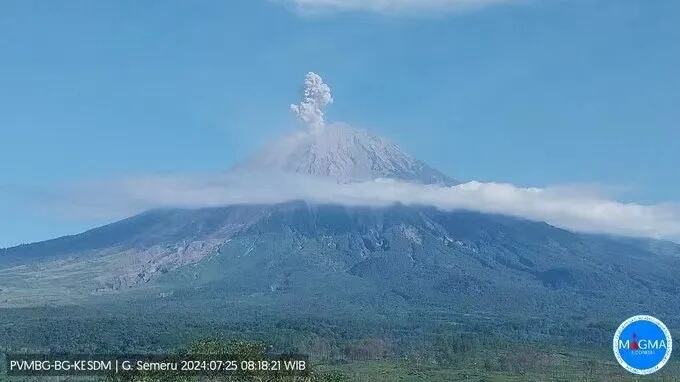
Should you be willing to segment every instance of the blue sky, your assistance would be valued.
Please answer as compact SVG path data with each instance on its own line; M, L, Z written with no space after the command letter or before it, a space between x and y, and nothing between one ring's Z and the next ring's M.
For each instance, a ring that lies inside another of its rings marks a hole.
M405 10L397 13L329 11L314 15L301 13L278 1L54 1L3 1L0 8L0 247L77 232L106 221L80 220L37 209L30 202L32 193L43 193L58 184L132 174L210 172L227 169L273 138L293 128L295 121L287 106L297 100L302 78L307 71L319 72L332 87L336 102L329 108L328 119L345 121L391 138L412 154L460 180L504 181L519 185L594 184L615 190L619 199L645 203L680 202L680 108L676 107L680 96L679 1L569 0L511 2L463 12Z

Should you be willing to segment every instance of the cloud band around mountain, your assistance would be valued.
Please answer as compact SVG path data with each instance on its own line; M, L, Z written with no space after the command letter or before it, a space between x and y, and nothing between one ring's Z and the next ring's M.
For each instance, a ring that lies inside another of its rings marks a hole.
M574 231L640 237L658 238L680 241L680 206L670 204L652 205L619 202L596 194L589 190L570 187L525 188L503 183L485 183L473 181L455 186L426 185L390 180L378 180L358 183L340 184L333 181L295 174L234 172L199 176L156 176L134 177L111 181L72 185L64 189L58 198L51 198L61 210L81 217L114 219L153 208L191 208L214 207L237 204L264 204L300 200L321 204L338 204L352 206L387 206L395 203L432 206L444 210L466 210L507 215L537 221L543 221L555 226Z

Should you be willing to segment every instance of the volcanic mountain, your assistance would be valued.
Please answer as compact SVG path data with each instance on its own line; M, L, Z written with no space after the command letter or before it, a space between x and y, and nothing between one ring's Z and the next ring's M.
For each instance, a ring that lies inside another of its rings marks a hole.
M467 211L445 212L432 207L395 205L378 207L363 207L293 201L283 203L239 205L197 209L156 209L81 234L0 250L0 305L5 307L83 303L107 298L173 301L178 310L200 297L208 304L224 304L225 298L237 304L258 304L278 312L313 308L320 312L352 312L360 316L369 310L392 314L422 313L421 317L435 317L443 312L478 313L507 316L521 314L539 317L597 317L645 312L673 317L680 312L680 246L665 242L574 233L540 222ZM387 178L420 183L450 185L456 181L408 155L388 140L342 125L324 123L323 107L333 100L319 76L307 76L304 100L293 108L307 128L288 135L239 168L244 169L270 169L329 178L341 183Z
M385 139L342 124L332 124L316 130L295 132L271 145L245 165L245 169L267 169L330 178L342 183L358 182L386 178L426 184L456 185L453 179L432 168L401 150L397 145Z

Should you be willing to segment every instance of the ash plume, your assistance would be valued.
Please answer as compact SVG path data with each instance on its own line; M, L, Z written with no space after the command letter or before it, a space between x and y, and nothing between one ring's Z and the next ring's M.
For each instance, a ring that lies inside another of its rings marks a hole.
M319 75L313 72L309 72L305 77L304 86L304 91L302 99L299 104L291 104L291 109L310 131L317 131L323 128L325 124L324 117L325 106L333 102L330 88Z

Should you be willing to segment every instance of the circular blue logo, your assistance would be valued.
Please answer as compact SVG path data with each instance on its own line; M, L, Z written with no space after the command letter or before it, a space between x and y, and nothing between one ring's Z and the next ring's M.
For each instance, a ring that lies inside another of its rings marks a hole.
M639 315L628 319L619 326L614 336L613 343L613 350L616 358L620 365L633 374L643 375L651 374L662 368L670 358L672 350L672 339L668 328L659 320L651 316Z

